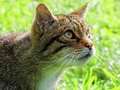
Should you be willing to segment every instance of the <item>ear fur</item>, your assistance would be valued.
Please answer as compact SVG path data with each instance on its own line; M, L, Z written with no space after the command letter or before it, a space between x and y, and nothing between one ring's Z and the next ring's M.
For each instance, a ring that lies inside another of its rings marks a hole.
M38 24L43 23L47 24L47 23L52 21L55 20L56 20L56 18L51 12L48 8L44 3L41 3L37 6L36 11L36 16L37 22Z
M78 15L82 18L85 19L86 15L87 12L89 7L89 3L88 3L84 5L81 9L77 10L76 11L71 13L72 14Z

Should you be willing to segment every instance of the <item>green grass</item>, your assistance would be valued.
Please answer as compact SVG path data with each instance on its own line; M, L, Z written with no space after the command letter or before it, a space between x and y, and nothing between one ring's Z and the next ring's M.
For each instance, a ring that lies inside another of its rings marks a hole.
M59 84L57 88L57 90L120 90L120 29L120 1L118 0L89 0L90 4L90 8L86 18L87 21L90 25L92 29L95 45L95 46L97 50L97 54L83 67L78 67L69 69L63 77ZM85 1L81 0L23 0L0 0L0 34L5 34L13 32L18 32L30 30L32 22L34 18L35 12L35 7L39 4L37 3L43 2L47 4L54 14L56 14L65 13L65 14L70 12L81 7L81 5L85 4L88 0Z

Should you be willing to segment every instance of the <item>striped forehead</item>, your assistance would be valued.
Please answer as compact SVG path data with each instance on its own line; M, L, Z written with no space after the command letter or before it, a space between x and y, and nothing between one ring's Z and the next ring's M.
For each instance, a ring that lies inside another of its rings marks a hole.
M83 37L84 36L87 29L87 25L85 23L82 19L83 18L78 17L80 16L74 15L63 15L59 17L60 19L60 21L63 25L63 23L67 25L65 26L67 26L73 29L73 31L76 35L78 37Z

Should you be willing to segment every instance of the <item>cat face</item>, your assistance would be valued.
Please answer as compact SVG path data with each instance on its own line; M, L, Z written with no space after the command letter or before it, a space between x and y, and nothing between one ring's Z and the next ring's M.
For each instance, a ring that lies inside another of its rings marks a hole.
M93 40L90 28L89 27L86 23L85 20L86 13L88 8L88 3L79 10L74 12L67 15L55 15L57 16L52 15L52 14L45 4L39 4L37 8L35 9L37 10L36 14L36 18L32 28L32 37L34 41L33 42L34 48L35 46L40 54L44 57L49 57L49 61L61 62L67 64L68 66L73 65L82 64L86 62L89 58L95 54L95 49L93 44ZM39 46L39 50L38 48Z
M61 25L60 25L63 29L62 28L62 32L61 36L58 37L57 41L64 44L65 46L66 47L62 46L58 51L57 49L56 53L60 51L61 49L61 53L66 52L64 53L65 57L67 54L68 56L66 60L67 63L71 63L71 62L75 64L76 66L76 64L80 64L81 61L82 65L84 61L85 62L90 59L90 57L94 55L95 53L95 49L93 45L93 40L90 28L89 27L86 23L83 18L79 17L78 15L74 15L70 14L71 15L62 15L61 17L61 15L56 18L59 18L59 23L61 23ZM66 51L67 50L69 51Z

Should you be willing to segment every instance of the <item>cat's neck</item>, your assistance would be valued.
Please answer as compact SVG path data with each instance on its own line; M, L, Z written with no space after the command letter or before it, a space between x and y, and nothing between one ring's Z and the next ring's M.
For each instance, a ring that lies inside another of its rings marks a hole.
M18 60L21 60L22 66L21 68L24 68L24 70L25 72L22 73L29 73L29 78L29 79L25 77L28 77L28 75L25 74L24 77L25 81L28 82L32 82L29 87L31 87L28 89L35 90L54 90L55 87L61 75L64 71L62 67L58 67L56 64L52 64L56 62L49 62L44 59L49 59L46 57L47 58L41 57L39 54L39 56L34 53L31 54L30 51L31 53L31 46L32 48L31 42L32 44L31 39L31 33L27 32L20 36L15 39L17 41L15 41L17 45L18 46L14 47L14 50L16 54L16 58L17 56ZM30 65L31 66L26 67L26 65ZM31 62L32 63L32 67L31 64ZM31 73L34 72L34 74ZM24 84L23 87L25 87ZM40 63L39 65L37 64ZM31 68L30 70L28 69ZM22 70L23 70L23 69L20 69ZM32 71L33 70L35 71Z
M56 84L57 84L59 79L64 72L66 70L61 70L61 68L59 67L55 67L53 68L49 66L43 69L45 70L42 72L41 79L38 83L36 87L37 89L35 90L54 90L56 86Z

